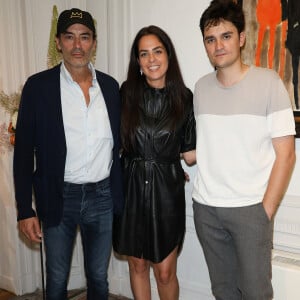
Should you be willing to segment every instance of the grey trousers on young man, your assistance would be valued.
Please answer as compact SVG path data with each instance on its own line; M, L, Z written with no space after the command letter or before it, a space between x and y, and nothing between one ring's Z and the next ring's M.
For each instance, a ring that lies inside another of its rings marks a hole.
M199 204L195 200L193 204L195 226L198 237L202 246L209 271L213 294L217 300L270 300L273 296L273 291L271 283L271 255L273 232L273 221L269 220L261 203L245 207L228 208L213 207Z

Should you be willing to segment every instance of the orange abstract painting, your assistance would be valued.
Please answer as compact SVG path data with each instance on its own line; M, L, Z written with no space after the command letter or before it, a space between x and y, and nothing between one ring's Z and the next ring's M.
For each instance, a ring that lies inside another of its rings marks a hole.
M278 72L280 76L283 80L290 95L292 104L295 110L299 110L299 98L298 100L299 88L298 80L299 74L300 38L300 0L249 0L243 2L243 6L246 18L246 26L247 40L243 55L247 63L253 63L258 66L261 66L273 69Z

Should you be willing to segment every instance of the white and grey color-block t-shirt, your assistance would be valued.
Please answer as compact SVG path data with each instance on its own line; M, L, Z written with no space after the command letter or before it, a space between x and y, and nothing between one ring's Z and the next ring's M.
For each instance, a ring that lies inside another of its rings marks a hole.
M229 87L222 86L216 78L216 71L203 77L196 83L194 95L194 108L197 130L197 171L192 195L194 200L203 204L220 207L236 207L252 205L261 202L264 195L275 156L272 144L272 138L280 137L295 134L295 124L289 96L278 74L273 70L251 66L241 81Z

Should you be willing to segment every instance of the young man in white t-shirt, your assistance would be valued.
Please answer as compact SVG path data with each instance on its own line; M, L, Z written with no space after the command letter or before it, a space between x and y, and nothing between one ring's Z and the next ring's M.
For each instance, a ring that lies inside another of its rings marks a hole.
M271 258L273 219L277 209L287 187L295 161L294 137L295 127L290 101L286 90L280 78L274 71L244 64L241 60L241 49L245 43L245 21L242 7L231 0L214 0L201 16L200 24L205 48L209 59L216 71L203 77L196 83L194 97L194 108L197 127L197 171L193 192L194 221L198 237L203 248L209 271L214 296L219 300L257 300L272 299L273 294L271 282Z

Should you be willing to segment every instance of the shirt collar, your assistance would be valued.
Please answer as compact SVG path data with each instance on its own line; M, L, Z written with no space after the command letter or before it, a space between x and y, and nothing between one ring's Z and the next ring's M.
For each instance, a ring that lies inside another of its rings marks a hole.
M71 75L65 66L64 62L62 62L61 67L61 75L67 82L72 83L74 82ZM93 84L94 86L97 79L96 78L96 72L94 67L92 63L90 62L89 62L88 67L91 71L92 75L92 77Z

